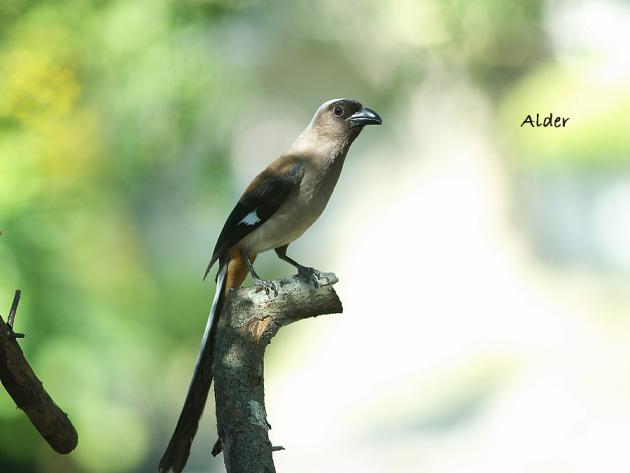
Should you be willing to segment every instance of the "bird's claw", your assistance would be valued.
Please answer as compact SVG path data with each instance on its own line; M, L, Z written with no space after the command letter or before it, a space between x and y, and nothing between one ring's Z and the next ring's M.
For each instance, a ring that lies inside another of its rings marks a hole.
M271 291L273 291L275 297L276 296L278 295L278 289L275 284L271 281L269 281L261 279L256 279L255 278L254 283L257 287L257 291L255 292L259 292L263 289L268 296Z
M325 276L321 272L311 267L299 266L298 271L298 276L299 276L309 283L312 283L316 290L320 285L320 280Z

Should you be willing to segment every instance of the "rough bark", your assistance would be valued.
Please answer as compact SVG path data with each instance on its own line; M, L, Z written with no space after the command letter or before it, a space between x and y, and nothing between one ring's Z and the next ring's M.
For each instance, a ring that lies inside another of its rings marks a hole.
M214 376L217 420L219 437L223 448L225 465L228 473L275 473L272 456L273 448L268 436L269 425L267 419L264 398L264 378L263 363L265 348L280 328L293 322L315 316L342 312L342 305L332 286L338 279L333 273L323 274L318 289L295 276L274 282L278 288L278 295L268 295L251 288L233 291L226 300L217 330L217 341L214 354Z
M42 436L56 452L64 454L71 452L76 446L78 441L77 432L65 413L58 407L50 397L26 360L22 351L16 340L15 332L0 316L0 380L18 407L22 409ZM13 320L19 296L17 292L9 320Z

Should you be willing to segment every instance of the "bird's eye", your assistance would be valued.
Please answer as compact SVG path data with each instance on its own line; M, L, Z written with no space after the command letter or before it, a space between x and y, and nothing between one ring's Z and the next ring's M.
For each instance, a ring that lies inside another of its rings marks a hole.
M333 112L336 117L340 117L343 116L344 112L344 109L340 106L338 105L334 107Z

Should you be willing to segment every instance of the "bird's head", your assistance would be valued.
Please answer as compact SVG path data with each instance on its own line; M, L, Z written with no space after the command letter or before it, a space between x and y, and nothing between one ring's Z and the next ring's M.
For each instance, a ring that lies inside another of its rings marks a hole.
M378 125L382 124L382 118L374 111L355 100L343 98L330 100L320 106L312 120L311 125L321 133L335 136L352 135L356 136L365 125Z

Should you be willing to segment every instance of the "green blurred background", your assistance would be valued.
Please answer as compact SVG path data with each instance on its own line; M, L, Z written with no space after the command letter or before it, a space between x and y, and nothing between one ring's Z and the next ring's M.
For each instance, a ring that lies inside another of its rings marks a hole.
M300 262L337 273L345 314L294 324L275 338L267 356L267 399L272 441L288 449L275 455L279 472L628 472L626 439L630 438L630 60L630 5L624 1L449 0L279 1L199 0L3 0L0 8L0 311L6 317L15 288L24 290L16 328L28 335L20 344L53 398L68 412L79 432L79 447L69 456L54 455L4 391L0 389L0 469L1 473L153 472L174 426L189 380L214 285L200 280L220 227L248 180L291 144L321 101L342 96L356 98L381 113L385 125L366 129L352 148L335 196L321 220L288 253ZM208 457L215 438L214 403L210 400L187 468L191 472L225 471L221 460ZM571 117L565 129L519 127L528 113ZM277 278L293 270L268 254L256 262L261 275Z

